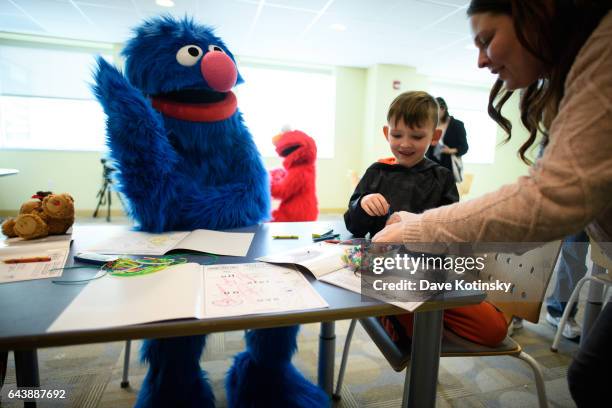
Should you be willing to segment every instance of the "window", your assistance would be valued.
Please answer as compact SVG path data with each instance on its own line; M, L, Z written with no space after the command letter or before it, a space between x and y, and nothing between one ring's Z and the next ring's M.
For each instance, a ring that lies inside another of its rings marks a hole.
M440 82L432 82L430 93L436 97L441 96L446 101L450 115L464 122L466 130L469 147L468 153L462 157L464 163L470 163L487 164L494 163L496 143L497 125L488 115L487 110L489 93L489 89L485 88Z
M246 82L236 88L239 107L261 153L267 157L278 157L270 140L286 125L305 132L317 142L318 158L330 158L334 157L335 109L335 77L332 70L312 70L290 67L272 66L241 62L238 69Z
M105 148L104 141L105 130L104 113L96 100L83 100L36 97L8 96L0 96L0 148L29 149L58 150L84 150L101 151Z
M0 43L0 148L29 149L85 150L103 150L105 146L105 116L101 107L95 100L90 89L96 54L100 54L112 64L111 49L99 51L65 46L21 44ZM334 153L335 79L332 69L312 69L274 66L246 62L240 64L240 71L246 82L235 89L238 99L238 105L258 147L264 156L277 157L271 139L286 125L305 132L316 140L318 148L318 157L331 158Z
M17 44L0 44L0 148L66 150L104 150L105 117L101 107L94 99L90 87L92 80L92 71L98 51L65 46L43 45L36 46L31 43ZM113 59L110 50L101 50L102 56L112 63Z

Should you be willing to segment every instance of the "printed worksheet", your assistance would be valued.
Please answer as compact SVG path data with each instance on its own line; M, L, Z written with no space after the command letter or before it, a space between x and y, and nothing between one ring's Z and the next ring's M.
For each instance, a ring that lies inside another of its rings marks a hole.
M202 315L206 317L214 317L235 316L258 313L266 313L323 308L329 306L325 300L318 294L302 273L292 266L280 266L263 263L212 265L204 267L204 302Z
M302 266L307 269L318 279L327 274L345 267L341 258L345 250L351 246L325 243L319 243L273 255L256 258L260 261L276 264L293 264Z
M159 233L159 234L136 231L123 231L87 249L87 251L105 254L161 255L175 249L190 250L220 255L239 256L246 256L255 233L235 232L226 232L200 229L192 231Z
M361 274L346 267L322 276L319 280L342 288L357 293L361 293ZM411 302L399 301L391 296L393 295L387 291L383 291L378 294L367 293L368 295L408 311L412 312L424 302Z
M105 328L146 323L165 320L196 318L201 319L324 308L329 306L302 274L293 267L284 267L262 263L201 266L193 262L173 266L155 273L130 277L120 277L108 275L90 282L63 311L47 330L51 332Z
M299 265L307 269L314 275L316 279L342 288L357 293L361 294L361 275L346 267L341 257L351 245L347 245L324 243L319 243L308 246L277 254L258 258L256 260L277 264L290 264ZM423 302L410 302L400 301L387 291L382 291L379 293L368 293L368 296L373 297L384 302L389 303L411 312L415 310Z
M14 240L9 242L5 242L0 248L0 283L49 278L61 276L70 250L70 235L57 237L57 239L39 242L34 240ZM26 260L45 259L44 261L34 262L5 263L5 261L16 260Z

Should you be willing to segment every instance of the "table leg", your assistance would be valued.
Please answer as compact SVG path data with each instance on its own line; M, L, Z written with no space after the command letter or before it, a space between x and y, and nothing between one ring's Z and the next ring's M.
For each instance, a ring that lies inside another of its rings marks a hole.
M318 385L331 397L333 393L333 385L335 350L335 321L329 322L321 322L319 345L318 380Z
M3 386L6 374L8 359L8 352L6 351L0 351L0 391L2 387Z
M580 343L582 344L588 335L591 328L602 309L603 300L604 284L601 283L595 280L590 280L587 301L586 301L582 332ZM605 273L605 269L599 265L593 264L592 269L592 276L603 273Z
M40 387L37 353L36 348L31 350L14 351L17 387ZM36 402L24 402L24 408L36 408Z
M434 311L420 312L415 313L414 317L411 362L407 374L402 403L402 407L434 408L435 406L442 333L443 321L443 309Z

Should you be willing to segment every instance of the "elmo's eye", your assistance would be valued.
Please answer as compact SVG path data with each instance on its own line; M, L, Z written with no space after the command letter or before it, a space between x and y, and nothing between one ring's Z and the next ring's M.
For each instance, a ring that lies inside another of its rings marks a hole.
M215 51L224 52L224 51L221 47L212 44L208 46L208 50L211 51Z
M202 50L199 46L195 45L186 45L179 49L176 55L176 59L178 63L184 66L194 66L203 54Z

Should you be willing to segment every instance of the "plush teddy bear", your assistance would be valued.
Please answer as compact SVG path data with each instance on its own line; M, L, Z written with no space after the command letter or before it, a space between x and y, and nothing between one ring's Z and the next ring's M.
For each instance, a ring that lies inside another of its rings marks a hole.
M37 192L32 198L24 203L20 208L19 215L15 218L9 218L2 225L2 233L10 238L15 237L20 237L24 239L31 239L44 237L48 235L55 235L64 234L72 225L74 221L74 199L68 194L54 194L50 192Z

